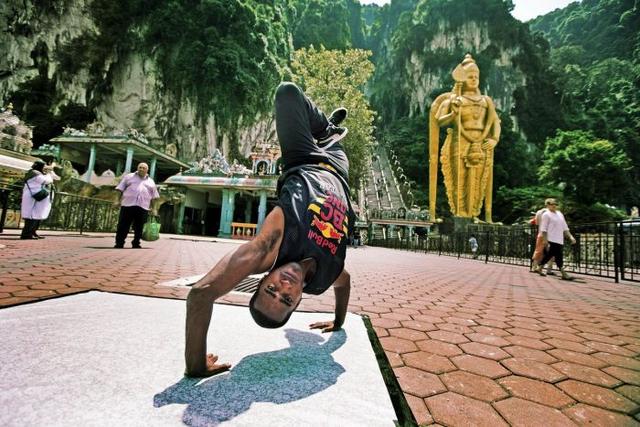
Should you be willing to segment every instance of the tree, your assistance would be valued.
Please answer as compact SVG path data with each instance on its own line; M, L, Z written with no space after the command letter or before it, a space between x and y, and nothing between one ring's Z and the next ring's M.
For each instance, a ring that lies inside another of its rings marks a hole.
M562 197L562 192L557 188L546 187L537 185L512 188L505 186L498 187L496 201L494 205L494 212L499 212L501 222L508 224L524 223L529 221L537 210L543 207L545 199L551 197L555 198L560 201L563 206L563 212L566 213Z
M294 52L294 59L292 63L293 80L301 86L320 108L328 114L336 107L343 106L349 110L349 116L345 124L349 129L349 134L345 139L343 144L350 163L349 185L355 190L360 187L360 180L364 178L373 138L373 122L375 114L371 109L363 93L364 87L374 70L374 65L368 60L372 52L357 49L342 51L321 49L317 50L313 47L298 50Z
M556 137L548 139L546 143L543 163L539 170L539 177L544 183L564 187L564 194L580 204L609 203L623 202L625 194L621 189L628 188L630 178L628 174L631 169L631 162L625 152L610 141L596 138L593 133L584 131L558 131Z
M553 59L558 81L558 86L563 92L561 106L569 129L589 130L600 138L611 141L629 156L633 168L630 173L628 197L637 200L640 196L640 123L640 66L630 61L611 58L584 65L578 64L579 60L575 55L566 55L556 54ZM568 47L562 51L576 50Z

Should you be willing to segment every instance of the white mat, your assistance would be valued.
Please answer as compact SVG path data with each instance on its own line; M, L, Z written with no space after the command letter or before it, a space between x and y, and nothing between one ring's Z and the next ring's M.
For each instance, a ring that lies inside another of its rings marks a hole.
M274 330L262 329L254 324L246 307L215 305L208 340L208 350L219 355L221 361L233 364L229 373L202 380L183 378L185 301L181 301L92 292L0 310L0 426L161 426L167 425L298 426L391 426L396 417L362 321L357 315L348 314L343 331L327 335L309 330L307 325L315 321L333 319L331 314L295 313L285 328Z

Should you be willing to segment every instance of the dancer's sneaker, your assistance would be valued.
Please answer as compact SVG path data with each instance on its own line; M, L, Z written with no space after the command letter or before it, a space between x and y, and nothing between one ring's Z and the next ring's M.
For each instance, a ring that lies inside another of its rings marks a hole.
M335 126L339 126L346 118L348 113L346 108L342 107L338 108L332 112L328 119L328 121L334 125Z
M342 127L336 126L330 123L325 130L318 138L317 143L320 148L327 149L337 142L341 140L348 134L348 130L346 127Z

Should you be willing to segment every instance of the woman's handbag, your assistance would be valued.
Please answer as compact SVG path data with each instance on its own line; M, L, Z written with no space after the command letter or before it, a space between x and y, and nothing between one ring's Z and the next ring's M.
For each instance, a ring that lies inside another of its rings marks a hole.
M43 185L39 191L35 193L33 193L28 183L29 182L25 182L27 186L32 197L37 201L41 201L43 200L50 195L50 193L48 189Z
M161 224L156 221L155 216L150 215L148 221L144 224L141 238L145 241L154 241L159 239L160 228Z

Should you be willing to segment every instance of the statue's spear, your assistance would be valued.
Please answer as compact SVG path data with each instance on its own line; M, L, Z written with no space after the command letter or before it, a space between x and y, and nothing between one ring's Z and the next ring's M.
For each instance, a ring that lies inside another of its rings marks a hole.
M463 183L461 183L462 157L460 142L461 140L461 106L458 104L457 109L456 125L457 131L457 138L455 142L457 146L456 171L457 175L456 184L456 200L455 215L459 216L461 204L461 188ZM466 79L466 72L461 63L452 71L452 76L455 82L454 89L457 101L459 100L462 94L462 88L463 84Z

